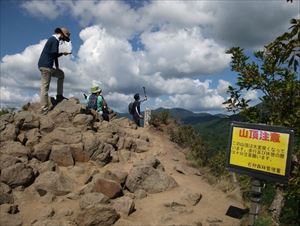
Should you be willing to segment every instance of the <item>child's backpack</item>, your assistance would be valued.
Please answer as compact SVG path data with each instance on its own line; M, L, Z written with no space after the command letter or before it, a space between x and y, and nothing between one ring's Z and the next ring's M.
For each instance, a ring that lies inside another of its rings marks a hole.
M134 113L134 102L130 102L128 106L128 111L132 116Z
M88 107L88 109L92 109L97 110L97 102L98 96L94 94L91 94L88 99L87 109Z

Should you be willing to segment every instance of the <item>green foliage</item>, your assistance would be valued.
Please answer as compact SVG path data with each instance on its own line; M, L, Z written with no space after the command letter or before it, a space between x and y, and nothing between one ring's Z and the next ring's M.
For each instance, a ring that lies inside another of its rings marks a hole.
M216 176L219 176L225 173L226 171L226 157L225 152L218 152L210 158L208 159L208 163L211 169L212 169L212 173Z
M282 210L280 218L281 226L288 226L295 225L299 225L300 222L299 217L300 209L299 202L295 201L294 198L287 197L285 200L285 205L283 209Z
M258 218L255 222L253 226L270 226L274 225L274 224L271 218L269 217L261 217L259 218Z
M164 124L164 125L168 125L169 121L171 117L169 112L168 110L164 110L164 111L156 113L153 113L151 116L150 123L149 121L150 125L152 125L157 128L161 125Z
M300 19L292 19L289 31L280 36L266 46L264 50L255 52L256 61L249 62L249 57L245 56L243 48L235 47L228 50L227 53L231 54L232 58L231 66L232 70L238 73L236 87L230 86L228 90L229 97L225 104L228 110L234 113L240 112L246 121L261 123L272 125L279 125L295 129L295 141L294 155L299 159L300 155L300 79L299 74L300 46ZM286 191L285 199L287 199L280 220L283 225L293 225L295 219L299 218L298 214L300 202L300 167L299 160L293 161L293 170ZM249 106L251 100L245 100L242 96L243 92L253 90L262 92L261 104L253 107ZM256 225L268 225L265 221ZM269 204L269 199L265 202ZM271 198L271 192L268 197Z
M9 110L5 109L1 109L3 110L0 110L0 116L5 114L9 113Z

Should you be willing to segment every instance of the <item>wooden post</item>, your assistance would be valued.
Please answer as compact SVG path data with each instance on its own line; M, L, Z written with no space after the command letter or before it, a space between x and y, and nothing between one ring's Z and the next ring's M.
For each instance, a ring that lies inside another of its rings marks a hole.
M144 115L144 127L148 127L150 122L151 116L151 110L149 108L145 108Z
M253 226L255 222L256 218L257 219L260 208L260 203L262 192L263 183L259 180L255 178L252 178L251 183L251 198L250 196L251 204L249 214L249 226Z

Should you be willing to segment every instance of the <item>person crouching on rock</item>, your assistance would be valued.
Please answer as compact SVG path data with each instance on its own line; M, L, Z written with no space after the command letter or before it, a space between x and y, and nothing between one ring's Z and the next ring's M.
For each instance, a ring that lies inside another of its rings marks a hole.
M87 98L87 108L93 110L94 110L98 113L98 117L101 118L101 116L104 120L109 121L108 112L106 109L107 109L107 104L102 95L102 89L98 86L93 86L91 89L91 96L90 94Z
M57 83L57 90L56 103L60 103L63 99L67 99L63 95L64 72L59 68L58 60L59 56L71 54L66 52L62 53L59 53L59 45L60 41L65 41L70 42L70 31L66 28L56 28L54 33L47 41L41 53L38 63L38 67L41 72L41 88L40 99L42 108L41 111L42 114L47 114L49 110L48 98L48 94L51 78L54 77L58 78ZM55 69L52 67L55 63Z
M133 115L133 119L136 124L136 125L140 127L141 126L140 123L140 119L143 119L143 115L142 117L140 110L140 106L141 102L143 102L147 100L147 96L142 100L140 100L140 96L139 93L136 93L134 96L134 100L135 100L133 104L133 108L134 110Z

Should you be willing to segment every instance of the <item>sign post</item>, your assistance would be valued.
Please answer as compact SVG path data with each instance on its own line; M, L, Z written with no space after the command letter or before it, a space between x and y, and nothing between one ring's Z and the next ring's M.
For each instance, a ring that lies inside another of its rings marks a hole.
M263 125L261 124L254 124L239 122L232 122L230 129L230 133L227 157L227 166L230 171L248 175L252 178L251 201L251 206L249 216L249 225L253 225L257 217L259 210L259 204L262 192L263 182L261 181L274 181L282 183L286 183L289 177L291 161L291 152L293 145L293 139L294 131L283 127Z

